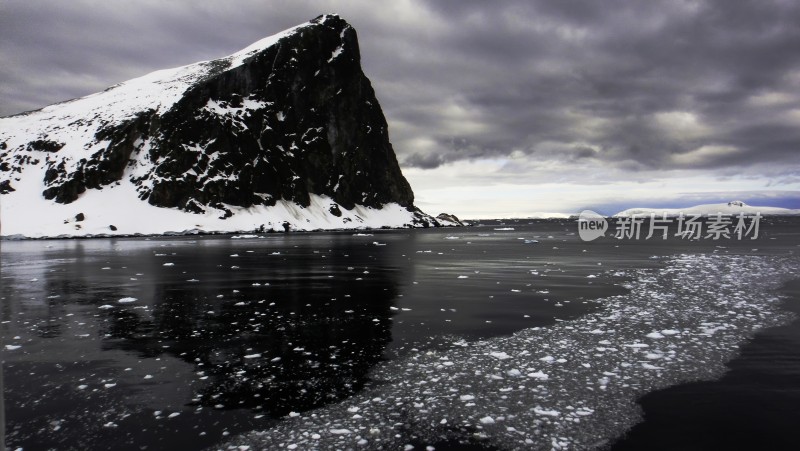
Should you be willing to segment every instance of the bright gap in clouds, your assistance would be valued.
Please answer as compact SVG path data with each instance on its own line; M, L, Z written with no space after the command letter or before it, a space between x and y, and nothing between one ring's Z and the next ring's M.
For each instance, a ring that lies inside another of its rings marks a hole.
M538 217L550 214L576 214L587 208L606 214L614 214L624 209L637 207L680 208L703 204L741 200L751 205L800 208L800 181L783 182L778 190L771 187L772 180L767 178L708 174L700 171L656 171L630 172L605 168L602 173L588 166L568 168L551 162L542 162L537 169L535 163L525 159L520 166L513 165L506 159L463 161L443 165L433 169L404 168L404 174L414 188L416 203L422 210L434 214L445 212L469 219Z

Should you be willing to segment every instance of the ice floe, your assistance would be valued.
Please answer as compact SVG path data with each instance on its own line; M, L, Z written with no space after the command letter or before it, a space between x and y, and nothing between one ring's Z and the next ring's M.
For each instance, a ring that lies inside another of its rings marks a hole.
M473 342L458 340L446 349L422 351L380 365L371 374L376 383L349 399L283 420L272 428L231 438L223 447L236 450L241 445L262 448L291 443L298 449L413 449L412 442L434 444L442 440L468 440L505 449L589 449L603 446L640 420L641 413L636 399L647 392L686 381L716 378L726 370L724 365L756 330L788 321L793 316L780 307L780 299L773 291L800 269L797 258L715 255L683 255L666 260L663 268L637 271L628 293L603 299L604 308L570 321L561 321L551 326L525 329L511 335Z

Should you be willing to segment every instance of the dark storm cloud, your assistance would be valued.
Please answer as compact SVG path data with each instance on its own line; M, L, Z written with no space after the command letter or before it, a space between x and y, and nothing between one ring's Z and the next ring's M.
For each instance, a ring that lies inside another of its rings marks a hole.
M390 124L390 133L400 160L406 166L429 168L460 160L499 159L522 155L532 159L582 160L629 169L711 168L744 167L770 162L777 167L800 167L800 3L792 1L667 0L485 2L481 1L374 2L208 2L45 2L7 0L0 8L0 114L10 114L103 89L107 86L157 69L223 56L265 36L327 12L338 12L359 31L364 68L374 85Z

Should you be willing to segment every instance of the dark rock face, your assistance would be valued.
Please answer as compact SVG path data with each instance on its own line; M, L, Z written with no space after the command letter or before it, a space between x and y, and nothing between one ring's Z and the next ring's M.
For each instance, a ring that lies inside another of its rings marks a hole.
M444 221L447 221L459 226L463 226L464 224L458 217L452 214L444 213L440 213L440 214L436 216L436 219Z
M88 189L99 189L122 179L128 166L148 164L131 176L141 199L159 207L175 207L200 214L209 207L271 205L282 199L309 206L311 194L326 195L348 210L358 204L377 208L393 201L414 211L414 194L401 172L388 137L387 124L370 83L362 71L356 31L338 16L320 16L233 67L229 58L205 63L212 71L193 85L166 111L143 111L132 119L104 126L95 133L96 141L108 144L102 149L72 165L65 165L58 152L64 144L40 139L29 143L27 150L47 151L44 198L70 204ZM329 211L342 214L334 205Z
M9 180L3 180L0 184L0 194L8 194L6 193L14 192L15 190L11 185Z

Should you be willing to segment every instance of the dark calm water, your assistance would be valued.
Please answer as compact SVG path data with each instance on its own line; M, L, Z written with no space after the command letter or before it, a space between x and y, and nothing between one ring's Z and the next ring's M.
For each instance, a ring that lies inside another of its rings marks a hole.
M2 242L1 308L6 440L8 448L43 449L197 449L216 445L248 430L267 430L286 418L346 399L373 384L370 372L378 363L403 358L432 349L448 349L456 339L472 341L568 321L602 309L601 298L624 293L634 270L660 268L659 256L696 252L750 255L788 255L800 250L796 221L762 225L763 238L755 242L615 241L582 242L576 235L576 224L565 221L507 221L460 229L288 234L272 234L240 239L224 236ZM766 374L741 376L736 362L722 381L762 384L767 392L749 391L742 404L766 435L792 437L795 429L785 422L766 420L758 413L777 408L796 420L800 403L775 403L783 399L797 399L800 386L797 355L774 364L781 347L797 341L797 332L762 335L745 348L742 365ZM703 418L693 403L702 391L725 401L740 385L721 387L714 381L685 391L679 386L643 399L647 419L618 449L654 449L663 432L685 427L658 413L695 411L692 423L701 430L714 431L716 419L726 417L713 409ZM667 449L690 449L685 441ZM713 432L707 443L721 443Z

